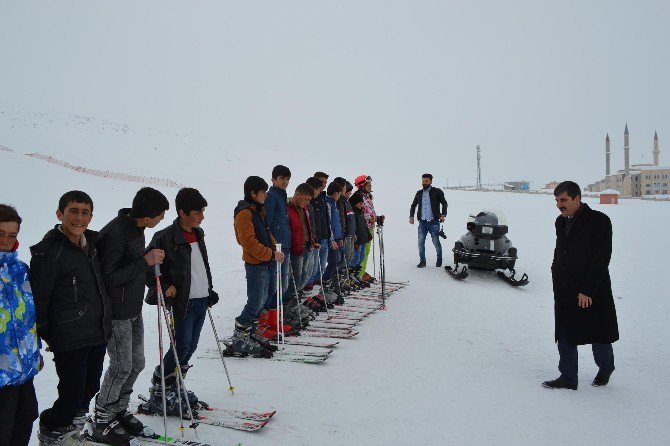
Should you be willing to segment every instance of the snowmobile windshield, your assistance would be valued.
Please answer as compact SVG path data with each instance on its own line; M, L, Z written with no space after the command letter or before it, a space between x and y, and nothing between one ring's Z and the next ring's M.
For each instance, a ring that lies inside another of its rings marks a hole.
M507 220L503 212L499 210L487 209L470 214L469 222L472 222L478 225L499 226L503 225L506 226L508 225Z

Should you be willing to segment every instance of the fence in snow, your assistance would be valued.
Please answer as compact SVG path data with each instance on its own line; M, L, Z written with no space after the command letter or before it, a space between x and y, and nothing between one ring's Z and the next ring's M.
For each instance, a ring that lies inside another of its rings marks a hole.
M70 163L38 152L25 154L24 155L43 160L53 164L73 170L77 172L100 177L157 186L176 187L180 188L185 186L173 180L146 176L134 175L106 170L94 169L76 165ZM4 150L13 151L3 146L0 146Z

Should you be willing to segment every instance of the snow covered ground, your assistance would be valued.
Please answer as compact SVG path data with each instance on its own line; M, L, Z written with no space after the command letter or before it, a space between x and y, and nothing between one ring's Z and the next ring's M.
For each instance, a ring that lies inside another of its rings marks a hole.
M457 282L432 265L434 252L428 243L429 268L417 270L416 227L407 223L409 205L422 172L405 172L399 166L367 170L374 178L376 207L388 217L385 230L387 273L390 280L410 280L410 286L392 295L386 311L378 311L360 324L360 334L353 340L342 340L328 360L319 366L284 362L230 359L228 363L237 395L230 396L220 360L196 359L186 384L203 399L216 406L230 408L277 409L277 415L261 432L252 434L208 426L198 427L200 439L214 445L454 444L547 445L584 444L668 444L668 369L670 365L670 342L667 261L667 223L670 219L670 205L662 203L627 200L616 206L600 206L594 198L585 201L613 218L614 250L611 266L621 337L614 347L617 370L606 388L593 388L589 384L596 372L589 348L580 348L580 387L577 392L544 390L539 383L556 376L558 355L554 344L550 268L554 240L553 221L557 214L552 196L454 191L447 191L449 210L446 226L445 255L464 231L468 214L487 208L501 209L506 215L512 240L520 252L519 271L529 273L530 285L516 290L493 277L473 271L465 282ZM140 185L83 175L19 154L38 151L86 166L170 178L200 188L209 202L204 223L215 283L222 300L213 310L219 333L231 334L233 321L245 302L243 266L232 228L232 209L241 195L241 179L253 173L269 177L271 166L281 161L295 171L288 192L316 169L350 178L363 172L359 166L331 164L330 168L271 152L231 159L215 151L194 152L193 162L186 162L174 151L141 144L156 136L131 136L121 131L117 141L102 130L79 130L76 139L62 127L15 127L5 115L0 116L1 142L17 153L0 151L4 185L2 201L15 204L25 220L20 236L22 259L29 260L28 250L55 222L56 202L64 191L77 188L89 192L95 203L93 229L99 229L130 201ZM147 367L138 380L137 392L147 393L150 373L158 358L154 307L145 307ZM41 409L48 408L55 398L57 378L48 353L45 368L35 379ZM199 350L215 347L211 328L205 325ZM162 425L158 418L145 420L159 431ZM177 189L162 188L171 201ZM115 150L100 150L99 141L109 147L119 143ZM177 422L170 423L171 433L177 434Z

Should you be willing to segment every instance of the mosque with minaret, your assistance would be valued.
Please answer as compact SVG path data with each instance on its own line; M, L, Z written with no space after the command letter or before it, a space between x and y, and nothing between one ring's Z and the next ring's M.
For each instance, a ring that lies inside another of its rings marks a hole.
M658 134L654 132L653 143L653 163L630 164L630 137L628 127L626 123L624 134L623 154L624 158L624 168L613 173L611 171L611 155L609 134L607 134L605 141L605 178L587 187L587 191L599 192L607 190L616 190L623 197L639 197L661 195L668 195L670 189L668 185L670 181L670 167L659 166L659 160L660 152Z

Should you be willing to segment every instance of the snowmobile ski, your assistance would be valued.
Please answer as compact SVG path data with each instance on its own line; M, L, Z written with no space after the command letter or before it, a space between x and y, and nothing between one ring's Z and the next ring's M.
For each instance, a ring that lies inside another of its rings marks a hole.
M468 277L469 273L468 271L468 267L465 265L459 269L457 265L456 266L452 268L452 267L448 265L443 269L451 276L458 280L462 280Z

